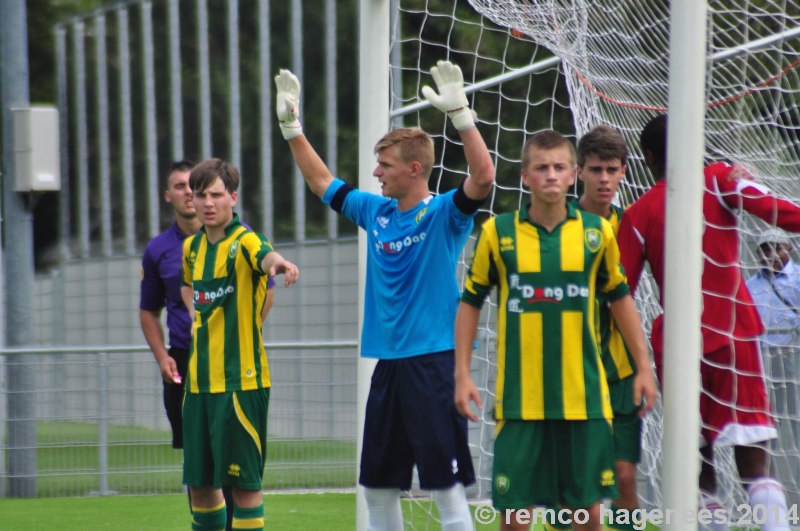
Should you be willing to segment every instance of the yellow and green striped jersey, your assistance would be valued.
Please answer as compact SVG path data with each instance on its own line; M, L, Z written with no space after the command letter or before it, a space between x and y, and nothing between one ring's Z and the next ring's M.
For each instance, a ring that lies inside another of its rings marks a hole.
M550 232L530 221L527 209L497 216L484 224L475 249L462 298L464 302L480 308L493 286L498 286L497 371L495 414L496 419L516 419L531 420L554 419L579 420L597 418L612 419L612 414L605 372L602 365L596 333L596 293L601 290L612 300L625 296L629 291L619 260L619 251L611 225L599 216L582 212L568 203L566 220Z
M217 393L270 387L270 374L261 331L261 314L266 298L267 273L260 270L260 263L264 256L273 250L266 238L242 225L237 215L225 230L225 238L213 244L209 243L204 230L187 238L183 245L182 283L193 288L195 314L186 385L187 393Z
M600 340L601 358L602 358L608 381L613 382L635 375L635 362L615 322L608 306L608 297L602 293L598 293L598 336ZM619 206L611 205L611 213L607 218L616 236L618 232L620 220L624 210ZM575 200L574 207L581 209L579 202Z

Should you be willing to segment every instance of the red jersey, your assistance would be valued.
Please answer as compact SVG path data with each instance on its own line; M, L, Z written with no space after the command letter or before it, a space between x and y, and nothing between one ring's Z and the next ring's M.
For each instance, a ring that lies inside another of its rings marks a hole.
M724 163L715 163L705 168L705 190L703 196L704 229L702 243L704 260L702 278L703 305L702 318L703 353L712 352L739 339L755 337L763 332L763 326L741 274L739 252L738 215L743 209L771 224L793 232L800 232L800 207L774 196L764 186L749 180L731 177L732 166ZM662 179L625 211L619 228L618 239L622 261L632 293L636 290L645 261L649 263L660 293L660 301L663 308L664 276L666 184ZM663 353L663 314L653 324L651 338L656 364L660 366Z

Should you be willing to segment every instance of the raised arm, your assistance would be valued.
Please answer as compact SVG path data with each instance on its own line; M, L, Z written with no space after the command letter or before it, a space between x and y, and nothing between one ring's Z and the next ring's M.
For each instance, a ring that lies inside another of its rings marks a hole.
M436 66L431 68L431 73L437 86L438 93L428 86L422 87L422 94L434 107L447 114L458 131L464 146L465 157L470 172L464 183L464 190L468 198L478 200L484 199L490 194L495 175L495 168L487 147L475 123L475 116L469 105L464 88L463 75L459 66L447 61L438 61Z
M768 188L754 181L752 176L743 167L719 162L710 165L705 168L705 175L713 178L719 195L731 209L741 208L771 225L777 226L791 232L800 232L800 207L789 201L774 196Z
M333 179L333 176L330 171L304 135L302 127L299 121L299 108L300 86L298 78L288 70L282 69L275 78L277 91L276 102L276 110L282 134L288 142L295 161L311 191L321 198Z

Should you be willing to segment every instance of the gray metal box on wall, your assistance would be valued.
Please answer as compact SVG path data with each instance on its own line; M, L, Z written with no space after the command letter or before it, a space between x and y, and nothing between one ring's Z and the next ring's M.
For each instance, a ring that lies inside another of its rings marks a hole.
M18 192L45 191L60 191L59 117L57 108L46 106L33 106L35 107L11 109L13 119L15 175L14 190Z

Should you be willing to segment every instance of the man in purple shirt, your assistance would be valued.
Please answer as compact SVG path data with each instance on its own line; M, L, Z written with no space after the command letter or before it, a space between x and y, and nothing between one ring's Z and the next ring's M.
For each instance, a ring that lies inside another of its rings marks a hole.
M142 259L140 302L140 322L144 336L159 366L164 386L164 405L172 430L172 447L178 449L183 448L182 427L182 403L184 391L183 382L186 376L189 351L191 342L191 319L181 297L180 284L183 239L201 230L202 226L196 215L189 183L189 176L194 164L186 159L171 163L164 193L165 201L173 206L176 217L176 222L149 242ZM262 319L265 318L274 301L274 280L270 277ZM160 318L164 307L167 311L167 325L169 340L169 348L167 348ZM226 501L230 499L230 489L223 489ZM229 511L227 529L231 528L232 513ZM227 506L232 510L233 506L232 500Z

